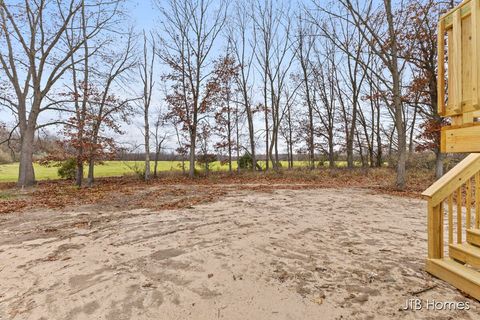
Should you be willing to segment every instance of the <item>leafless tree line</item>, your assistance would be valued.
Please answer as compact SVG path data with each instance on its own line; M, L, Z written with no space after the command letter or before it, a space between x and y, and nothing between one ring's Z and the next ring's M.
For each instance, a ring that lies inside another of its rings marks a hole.
M152 1L161 23L150 32L131 29L118 30L119 22L127 21L124 1L38 0L15 4L0 1L0 24L1 108L13 114L16 121L10 127L20 141L19 187L35 183L33 160L35 136L39 129L52 125L62 126L77 163L76 184L82 185L84 164L88 164L88 184L94 183L94 164L113 148L112 134L122 132L120 124L141 113L143 119L142 132L145 152L145 180L150 178L150 150L154 152L156 162L168 135L189 162L188 174L194 177L196 160L209 164L210 154L226 152L230 171L233 159L245 154L251 158L253 170L260 170L259 155L264 154L265 170L281 170L281 153L287 153L288 166L293 167L294 154L304 154L312 170L325 158L333 168L338 154L345 154L348 168L354 167L358 159L363 166L381 166L387 158L396 163L397 172L396 187L404 189L407 158L414 150L416 137L420 134L419 125L426 121L442 122L436 111L436 21L440 13L453 4L427 0L396 3L390 0L374 1L339 0L331 2L307 0L299 7L291 8L288 1L260 0L238 1L186 0ZM441 156L436 141L425 141L437 156L437 176L442 174Z

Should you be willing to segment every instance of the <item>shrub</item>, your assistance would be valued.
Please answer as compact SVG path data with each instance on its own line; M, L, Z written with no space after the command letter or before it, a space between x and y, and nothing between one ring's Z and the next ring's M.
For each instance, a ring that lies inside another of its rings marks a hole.
M76 176L76 171L77 167L76 160L75 158L71 158L62 162L58 170L58 175L62 178L68 180L74 180Z
M206 173L208 173L210 170L209 164L214 162L218 160L217 159L216 155L212 154L202 154L197 156L197 163L204 166L205 168Z
M426 151L424 152L416 152L407 156L406 167L407 170L423 170L434 171L436 166L436 159L435 154L431 151ZM449 170L464 158L464 154L449 154L444 156L443 160L444 168L444 172L447 172ZM398 162L396 156L394 155L388 159L388 166L392 168L396 168Z
M435 158L435 154L432 152L424 152L420 153L414 153L409 155L407 154L406 168L409 169L419 169L434 170L436 163Z
M13 162L12 155L7 152L1 149L0 150L0 164L5 164Z
M250 154L246 153L238 159L238 167L241 169L252 169L253 167L253 160Z

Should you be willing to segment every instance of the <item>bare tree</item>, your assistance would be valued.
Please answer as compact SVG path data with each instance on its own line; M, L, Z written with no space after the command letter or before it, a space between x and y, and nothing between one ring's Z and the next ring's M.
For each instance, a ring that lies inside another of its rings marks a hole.
M316 66L313 70L314 74L314 81L312 86L315 99L319 102L313 104L314 110L319 117L321 126L316 128L314 133L327 141L326 154L328 155L329 167L332 168L335 166L335 155L334 148L336 129L337 107L336 103L337 97L337 84L338 80L337 76L336 67L337 61L335 55L335 48L330 42L323 43L324 49L323 53L315 49Z
M101 39L97 39L91 49L88 33L91 24L96 22L98 12L91 10L83 0L79 19L73 19L67 32L66 40L69 51L74 51L70 58L71 65L70 70L72 84L67 94L71 99L55 101L56 105L51 108L61 112L74 113L74 121L67 121L64 125L73 126L76 131L75 139L71 139L72 145L75 149L76 167L77 165L75 182L78 187L82 186L84 171L84 163L87 159L86 152L88 145L88 138L85 133L88 114L90 90L91 85L90 81L92 62L104 47L111 43L110 36L104 35ZM83 43L80 49L75 51L75 46L78 39L83 39ZM73 109L68 105L73 103Z
M238 76L238 71L239 67L231 52L230 44L228 44L226 55L215 61L214 65L213 78L211 83L217 85L216 96L213 102L217 105L217 109L215 113L215 119L216 125L213 129L216 131L217 135L220 139L214 147L218 150L227 150L229 171L232 174L232 153L234 148L238 149L238 146L233 139L234 121L239 118L234 117L233 100L234 87L233 85L234 81Z
M405 188L406 178L406 130L404 112L401 89L402 85L401 73L403 69L399 61L399 46L397 38L399 33L397 32L398 24L395 20L391 0L383 0L385 15L385 19L387 23L387 33L382 39L382 35L372 27L372 16L364 17L362 13L355 9L349 0L346 4L354 19L359 26L359 30L364 38L368 41L372 50L381 60L391 74L392 88L391 108L393 112L394 117L395 128L397 132L397 166L396 187L401 190ZM376 43L374 46L372 42Z
M94 169L95 163L98 159L98 151L97 147L102 136L101 134L105 124L115 131L121 133L119 125L115 120L115 117L119 117L122 121L128 122L128 117L131 113L131 103L139 99L137 97L129 98L116 97L112 92L115 88L122 84L122 77L137 65L134 54L133 39L134 36L131 30L127 35L126 45L117 49L119 51L103 58L107 59L108 65L107 69L103 72L99 72L99 84L98 92L91 92L91 103L94 107L91 112L93 120L90 138L89 142L90 146L88 157L88 184L91 186L94 182Z
M369 46L371 50L382 62L389 74L388 78L384 75L376 74L391 91L385 98L389 103L394 120L397 137L397 164L396 187L400 190L405 187L406 179L406 128L404 114L404 107L402 99L402 71L406 65L400 61L400 55L398 39L398 29L405 21L401 20L401 15L394 16L391 0L383 0L380 8L374 8L375 3L371 0L361 4L357 1L345 0L339 0L338 2L342 8L348 12L347 16L329 9L317 3L318 7L325 12L336 19L343 21L355 26L360 35ZM365 69L370 66L364 65Z
M154 84L153 78L154 74L154 70L156 46L154 38L150 39L150 43L144 30L143 35L143 56L139 66L139 74L143 88L141 104L141 108L143 112L144 122L144 126L145 162L145 169L144 178L146 181L150 179L150 128L149 112L152 99ZM156 175L156 168L158 160L155 160L155 177ZM158 143L155 148L158 149ZM158 120L156 123L158 125ZM156 128L158 131L158 126Z
M294 135L295 128L294 127L294 120L293 107L295 104L296 94L290 94L290 88L286 87L284 90L285 100L285 104L284 109L282 112L286 118L282 121L280 126L279 131L285 140L287 149L287 158L288 168L291 169L294 167L294 154L293 152L294 148L294 144L298 141Z
M77 129L76 139L77 143L76 148L76 173L75 182L78 187L82 186L84 174L85 150L84 138L87 110L89 82L90 56L91 54L89 50L87 34L87 26L85 4L82 2L81 17L81 33L80 37L83 37L83 61L78 62L83 64L83 80L79 81L78 68L76 58L76 53L72 54L70 58L71 62L72 86L71 92L73 95L73 99L75 118L75 125ZM74 26L74 20L72 20L70 29L66 37L69 49L73 51L75 44L75 40L76 34Z
M241 98L243 106L245 110L248 126L250 152L252 159L252 170L257 169L257 162L255 138L254 115L254 110L252 104L252 90L253 84L251 84L253 64L257 43L248 39L248 35L250 30L252 20L251 15L248 11L249 7L245 5L244 1L236 1L234 18L229 26L229 39L232 44L232 50L240 67L236 79L238 89L241 93Z
M72 55L84 45L86 39L90 39L96 36L115 15L118 10L119 1L100 1L95 3L98 11L97 19L90 25L86 36L77 38L74 44L69 48L66 44L65 38L73 20L79 17L85 0L72 0L68 1L27 1L23 3L9 4L5 1L0 1L0 20L2 32L0 34L0 63L10 85L15 90L15 112L18 118L18 126L21 139L20 161L18 182L18 186L29 186L35 184L35 175L33 167L33 158L35 131L52 123L38 124L40 114L50 109L54 104L44 103L47 96L55 85L70 68ZM51 15L60 18L56 19L49 19Z
M211 72L209 68L209 58L214 44L224 25L226 18L226 5L222 0L216 8L211 0L167 0L167 8L162 7L165 1L155 0L163 19L161 37L161 46L158 51L159 57L170 69L170 73L166 75L165 79L171 81L173 91L166 97L172 112L176 113L188 131L190 142L190 163L189 174L193 178L195 174L195 158L197 135L197 127L203 115L208 111L211 92L207 84L207 80Z
M401 56L409 62L412 70L412 75L408 92L407 98L414 107L421 117L423 121L422 127L425 135L434 138L423 141L416 147L421 150L431 150L435 153L436 159L435 171L437 179L443 175L443 155L440 151L440 129L445 121L438 113L437 108L437 41L438 17L440 13L452 7L454 2L440 2L432 0L418 1L407 1L406 7L408 8L407 13L412 22L406 25L400 30L402 39L409 44L406 49L401 51ZM411 126L411 138L414 126Z
M297 58L300 63L303 87L306 105L308 109L308 117L307 146L309 158L309 164L312 169L315 165L315 152L314 129L314 99L312 93L311 86L313 70L311 58L311 54L313 53L316 39L316 31L313 26L313 24L309 24L302 15L303 11L298 17L297 36L297 45L298 47L296 51Z
M291 33L291 21L288 8L282 6L278 7L274 7L272 0L266 0L263 5L259 2L255 7L254 17L255 27L255 34L256 40L262 44L256 52L257 61L263 73L263 93L265 113L265 123L267 154L267 170L269 160L271 161L274 170L278 170L280 165L278 154L278 142L280 123L284 115L282 112L282 92L288 80L289 71L294 59L294 45ZM269 113L272 121L271 126L271 138L270 145L268 139L270 130L268 120ZM291 94L295 93L295 89Z

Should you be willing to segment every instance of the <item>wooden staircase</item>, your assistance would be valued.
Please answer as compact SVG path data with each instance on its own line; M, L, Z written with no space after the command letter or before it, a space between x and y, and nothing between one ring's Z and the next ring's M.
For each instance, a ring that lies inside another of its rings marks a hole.
M428 257L426 263L426 271L439 278L451 284L476 299L480 301L480 153L475 153L468 156L456 166L426 190L422 195L428 199ZM448 256L444 255L448 247Z

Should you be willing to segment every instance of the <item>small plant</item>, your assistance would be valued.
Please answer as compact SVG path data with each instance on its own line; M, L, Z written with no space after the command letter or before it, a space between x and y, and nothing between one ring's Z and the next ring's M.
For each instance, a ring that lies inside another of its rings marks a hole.
M58 175L62 178L68 180L74 180L76 175L76 170L77 166L75 158L71 158L62 162L58 170Z
M142 180L145 179L145 171L146 173L145 164L142 162L138 162L136 161L132 163L134 164L129 164L128 162L124 162L125 164L135 175L138 178Z
M16 196L10 193L4 192L0 192L0 200L7 200L14 199Z

